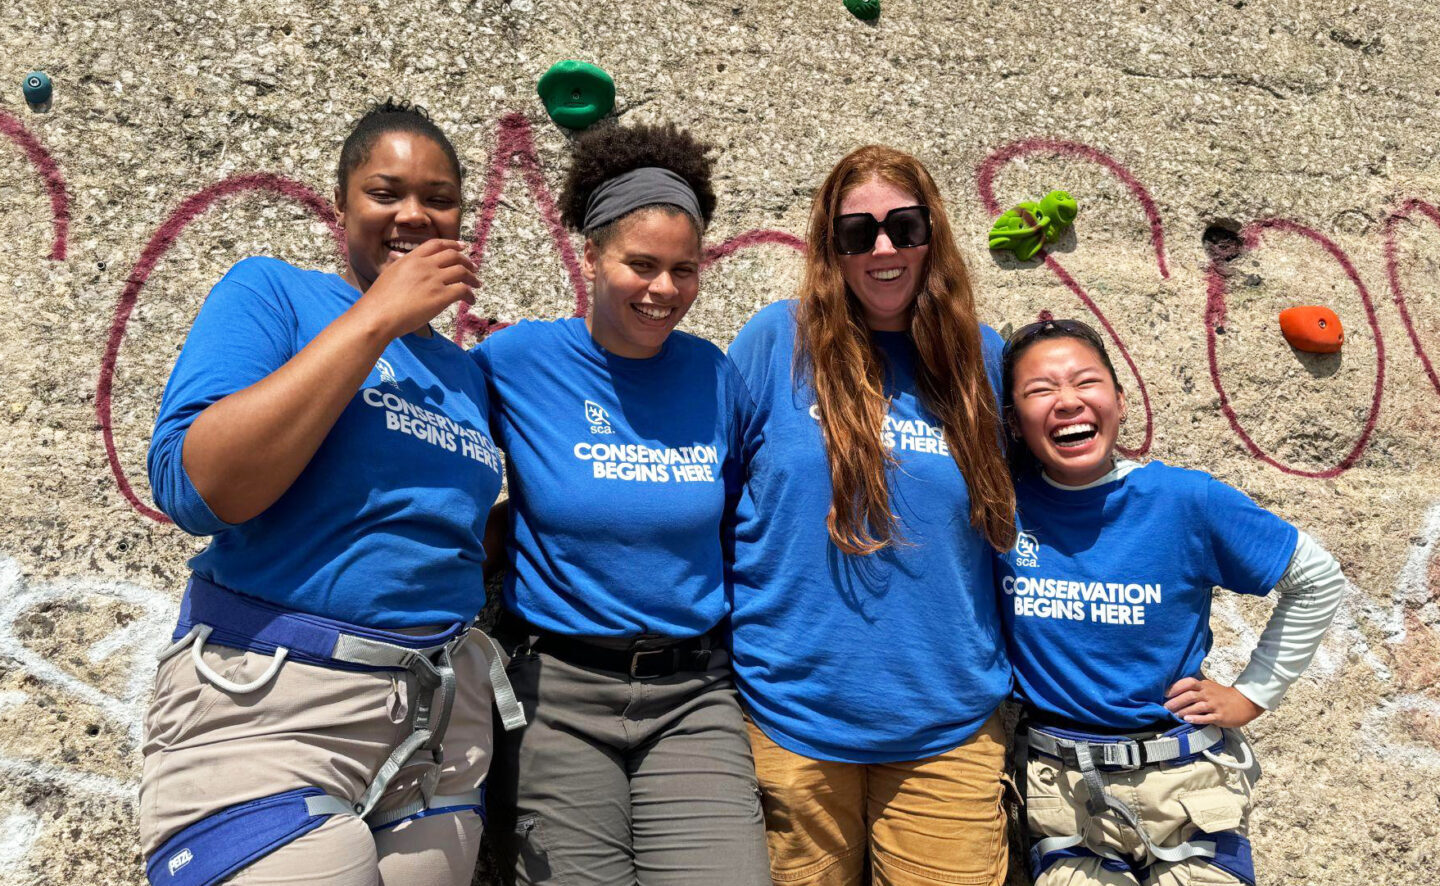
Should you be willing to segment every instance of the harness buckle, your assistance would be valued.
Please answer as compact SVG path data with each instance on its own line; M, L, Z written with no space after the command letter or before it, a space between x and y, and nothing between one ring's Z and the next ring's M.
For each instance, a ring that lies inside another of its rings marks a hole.
M1143 766L1143 755L1142 748L1139 742L1127 740L1099 745L1102 765L1114 767L1126 770L1137 770Z

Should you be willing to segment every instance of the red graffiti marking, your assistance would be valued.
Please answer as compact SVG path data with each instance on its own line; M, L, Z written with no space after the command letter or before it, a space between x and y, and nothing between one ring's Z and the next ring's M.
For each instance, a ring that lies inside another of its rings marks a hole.
M28 130L20 119L0 109L0 132L7 136L21 149L36 168L49 193L52 214L53 240L50 256L50 260L63 261L66 257L70 217L69 200L65 182L57 162Z
M1217 328L1224 326L1227 316L1227 277L1218 263L1212 261L1207 270L1207 301L1205 315L1209 369L1212 383L1220 398L1220 405L1232 428L1253 456L1288 474L1311 478L1333 478L1354 466L1368 445L1377 423L1383 395L1385 353L1377 316L1369 293L1350 259L1340 247L1319 232L1289 220L1270 219L1247 224L1240 233L1247 250L1254 250L1260 246L1263 232L1273 231L1301 236L1321 246L1344 270L1359 294L1375 341L1377 366L1371 407L1360 436L1351 451L1333 466L1319 471L1307 471L1284 464L1263 451L1243 428L1224 388L1217 357Z
M1115 160L1097 149L1077 142L1042 139L1031 139L1010 144L997 150L984 159L978 168L977 183L983 205L993 218L1004 210L994 194L994 181L1001 168L1011 160L1037 153L1047 153L1094 162L1104 167L1124 184L1140 204L1149 224L1151 235L1151 243L1160 277L1165 280L1169 277L1164 242L1163 226L1156 205L1146 189L1133 174ZM1116 447L1124 454L1131 457L1142 456L1149 451L1153 437L1153 413L1145 381L1127 347L1110 322L1094 301L1055 257L1042 249L1039 253L1045 265L1081 302L1097 319L1116 346L1138 384L1145 416L1144 436L1138 448Z
M294 200L330 227L339 245L343 243L343 232L337 223L333 208L327 200L303 184L274 174L258 173L231 177L186 198L149 240L129 276L116 308L102 362L96 397L96 412L111 470L122 494L140 514L160 522L171 522L164 515L143 503L131 487L118 456L114 441L111 420L112 388L116 364L131 313L148 278L158 263L189 224L223 198L250 191L268 192Z
M741 234L706 250L702 263L702 269L710 266L745 248L763 245L780 245L789 247L804 254L806 247L804 240L792 234L776 230L753 230Z
M1384 250L1387 268L1387 274L1393 297L1402 321L1424 370L1436 391L1440 394L1440 379L1423 345L1410 315L1400 280L1396 231L1399 222L1409 219L1411 212L1418 211L1435 225L1440 228L1440 210L1428 203L1417 199L1412 199L1405 202L1402 207L1387 218L1384 227Z
M584 317L588 310L588 291L573 241L561 222L558 208L545 180L528 118L516 111L501 118L496 149L490 160L471 254L477 266L482 265L508 171L512 165L520 167L528 191L534 200L567 273L575 299L574 317ZM739 235L705 252L703 266L708 266L745 247L769 244L785 245L803 251L804 242L790 233L770 230L753 230ZM511 324L473 315L463 303L457 312L454 341L463 346L468 335L480 339Z
M536 150L529 121L522 113L514 112L501 117L497 145L486 174L486 187L480 209L475 238L471 252L477 266L483 263L487 243L499 205L506 174L512 164L519 166L530 194L535 202L568 275L575 298L574 316L584 316L588 307L587 289L575 248L561 221L555 201L545 181ZM465 336L470 335L480 338L510 324L474 317L463 303L457 312L454 342L463 345Z

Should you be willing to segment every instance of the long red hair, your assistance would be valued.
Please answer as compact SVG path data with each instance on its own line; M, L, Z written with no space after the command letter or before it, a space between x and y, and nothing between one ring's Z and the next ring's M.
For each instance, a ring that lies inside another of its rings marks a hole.
M807 259L799 298L796 365L799 376L814 387L832 484L832 501L826 524L833 543L846 554L869 555L900 540L885 474L897 461L882 442L883 421L888 408L881 357L873 345L861 305L844 280L831 226L847 193L877 178L909 193L930 210L932 233L924 276L910 313L910 331L916 346L916 377L920 401L940 421L948 447L966 482L970 500L970 523L998 551L1013 545L1015 533L1013 485L1000 446L1000 421L986 373L969 272L953 237L945 207L932 178L918 159L892 148L871 145L856 150L838 162L814 197L807 236Z

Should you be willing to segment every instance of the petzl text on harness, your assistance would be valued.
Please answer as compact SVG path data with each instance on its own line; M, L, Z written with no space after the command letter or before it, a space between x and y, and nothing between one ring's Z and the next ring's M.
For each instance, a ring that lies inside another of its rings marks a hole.
M1145 867L1156 862L1178 862L1197 857L1233 873L1249 869L1249 840L1238 834L1209 835L1199 831L1189 840L1170 847L1156 845L1132 808L1107 791L1102 769L1135 770L1163 763L1182 763L1202 756L1227 768L1249 770L1254 763L1247 744L1240 742L1242 757L1237 762L1215 754L1225 743L1225 731L1215 725L1197 728L1185 724L1153 738L1143 740L1031 725L1026 740L1030 751L1063 761L1064 765L1078 769L1086 788L1086 810L1091 819L1110 813L1138 836L1146 852ZM1048 837L1035 842L1031 850L1031 862L1034 876L1065 857L1094 856L1102 859L1102 866L1116 871L1136 867L1127 859L1107 849L1085 846L1085 827L1076 835Z
M419 636L363 627L304 613L298 613L237 593L194 575L188 585L171 645L160 654L161 661L188 650L199 674L220 689L238 696L258 691L270 683L287 660L341 670L407 672L414 677L419 691L409 713L409 734L392 751L356 801L322 795L317 788L304 788L324 798L322 816L347 811L365 819L372 829L393 826L405 820L439 812L479 811L482 796L478 790L452 796L436 795L442 741L450 719L457 688L452 656L472 633L466 625L458 622L439 634ZM203 661L202 652L207 641L273 656L273 662L259 678L242 685L219 675ZM400 808L376 814L373 809L393 778L421 751L428 751L435 763L421 780L421 799ZM202 828L222 842L248 846L255 841L249 832L269 820L254 813L232 814L243 807L234 807L191 825L185 832ZM503 657L491 638L476 631L491 646L489 673L503 724L508 731L525 726L525 717L505 674ZM242 862L246 864L306 832L297 828L286 839L266 841L264 850ZM166 862L165 871L176 863Z
M318 827L331 815L350 811L349 804L312 787L287 792L232 806L208 816L174 835L153 854L146 865L146 876L152 886L208 886L219 882L249 864Z

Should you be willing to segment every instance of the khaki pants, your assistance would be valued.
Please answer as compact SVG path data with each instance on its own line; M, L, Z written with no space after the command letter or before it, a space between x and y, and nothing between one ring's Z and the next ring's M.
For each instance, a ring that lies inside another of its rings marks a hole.
M416 698L415 678L405 672L347 672L287 660L269 685L234 697L200 676L187 651L163 661L157 674L155 697L146 718L139 820L142 854L147 858L179 830L226 807L310 785L354 803L396 745L408 735L407 715ZM419 818L374 833L355 815L335 815L316 829L248 866L226 881L233 884L280 883L373 886L379 883L468 886L473 875L482 823L478 814L464 812ZM458 794L475 789L484 780L490 760L492 694L483 639L475 637L460 646L453 659L458 689L444 742L437 794ZM207 646L202 654L206 664L227 679L242 683L256 679L271 665L272 657L222 646ZM429 752L420 751L388 786L376 809L383 812L420 799L420 780L434 765Z
M1176 766L1162 764L1131 771L1103 772L1108 792L1132 808L1155 845L1169 847L1189 840L1198 829L1212 834L1227 831L1248 835L1248 816L1251 804L1251 776L1204 759ZM1146 855L1138 836L1109 813L1092 820L1086 810L1086 791L1079 771L1055 759L1030 753L1026 777L1026 812L1031 839L1078 834L1088 821L1086 848L1106 848L1143 866ZM1134 886L1139 880L1131 873L1106 870L1097 857L1062 858L1036 879L1036 886ZM1202 859L1157 864L1150 868L1143 882L1144 886L1231 886L1242 882L1224 870Z
M841 886L863 883L867 864L875 886L950 884L998 886L1005 881L1008 861L1005 817L1002 806L1005 741L998 716L993 714L976 735L951 751L917 761L874 764L855 764L816 760L783 749L751 723L749 730L764 806L773 883L791 886Z

